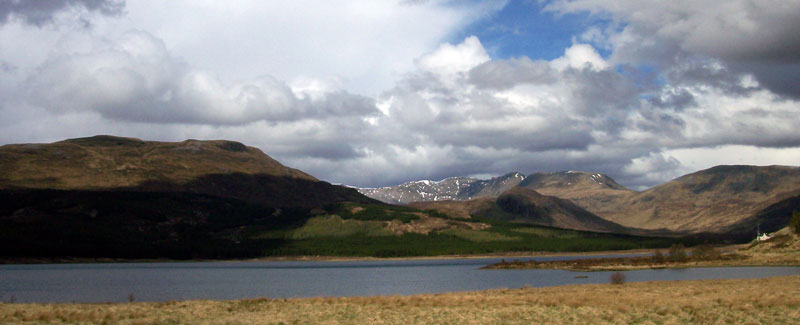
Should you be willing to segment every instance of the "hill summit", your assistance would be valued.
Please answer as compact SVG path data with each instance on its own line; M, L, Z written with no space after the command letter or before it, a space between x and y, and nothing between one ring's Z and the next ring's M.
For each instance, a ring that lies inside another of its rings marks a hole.
M284 166L258 149L246 146L238 142L224 140L167 142L144 141L140 139L102 135L90 137L71 139L49 144L13 144L0 147L0 188L94 189L128 187L155 181L184 184L204 175L240 173L250 175L265 175L312 181L318 181L314 177L298 170Z
M13 144L0 147L0 257L108 257L131 258L210 258L260 256L285 246L283 238L265 238L262 233L279 232L300 227L316 212L345 203L377 204L353 189L322 182L301 171L284 166L257 149L232 141L219 140L205 141L159 142L111 136L95 136L44 144Z

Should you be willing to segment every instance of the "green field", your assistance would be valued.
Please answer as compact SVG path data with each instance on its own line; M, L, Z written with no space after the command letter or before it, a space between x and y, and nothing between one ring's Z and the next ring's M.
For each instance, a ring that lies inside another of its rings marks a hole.
M304 227L282 234L283 238L292 238L276 249L264 251L264 256L354 256L399 257L516 252L576 252L622 250L649 248L666 248L675 243L683 243L687 245L697 244L698 240L641 237L576 231L492 221L490 229L478 231L474 230L453 228L429 234L405 233L399 235L385 232L370 221L355 223L351 220L343 220L337 217L326 217L322 219L318 217L310 220ZM272 236L282 236L274 232Z
M56 259L65 257L84 258L155 259L219 259L285 256L308 256L399 257L516 252L566 252L597 251L668 247L677 241L689 246L697 242L675 239L653 238L586 232L527 225L489 219L453 219L437 212L376 203L343 203L312 209L266 207L256 203L227 198L185 192L59 191L42 190L23 192L6 191L1 201L0 214L10 216L26 216L0 219L0 259L11 261L28 258ZM35 209L26 208L26 201L38 202Z

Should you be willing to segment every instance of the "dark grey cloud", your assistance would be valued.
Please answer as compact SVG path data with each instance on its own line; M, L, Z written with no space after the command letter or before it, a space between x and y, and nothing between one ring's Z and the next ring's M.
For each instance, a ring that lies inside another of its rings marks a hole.
M761 85L778 94L795 98L800 98L800 34L800 1L780 1L768 2L753 0L741 0L709 2L699 1L670 1L647 3L635 0L562 0L552 2L547 8L560 13L573 12L589 12L597 14L607 14L619 23L627 26L620 32L610 31L605 39L612 46L617 61L646 63L664 68L701 57L718 60L738 73L752 74Z
M623 75L611 70L594 71L587 69L580 70L570 69L564 73L563 79L572 86L573 91L571 105L573 110L581 116L609 120L619 119L630 107L638 105L638 95L642 92L638 85Z
M671 89L665 89L660 95L649 97L648 101L656 107L667 109L671 109L677 111L681 111L686 108L697 105L695 98L686 88L675 88Z
M628 124L623 128L626 130L636 130L651 136L659 137L673 141L679 142L684 140L683 132L685 131L686 123L680 115L674 114L670 110L664 111L662 106L658 109L654 109L650 107L644 106L637 109L636 112L640 118L630 120Z
M753 74L759 83L766 88L778 94L797 99L800 98L800 62L793 62L789 63L781 62L741 62L737 61L727 63L731 70L741 73L749 73Z
M507 60L496 60L487 62L476 67L469 71L469 82L479 87L484 88L500 90L508 89L514 86L522 83L541 84L553 83L557 81L552 69L546 61L534 61L526 57L514 58Z
M752 85L747 85L743 83L744 75L732 70L728 67L713 60L705 59L689 59L679 64L674 65L664 71L665 76L673 86L695 86L700 85L713 87L724 91L729 94L744 96L760 88Z
M0 0L0 24L6 23L10 18L15 17L21 19L24 23L40 26L52 22L54 16L60 12L73 9L84 9L93 12L97 12L104 15L118 15L122 13L125 7L125 0Z

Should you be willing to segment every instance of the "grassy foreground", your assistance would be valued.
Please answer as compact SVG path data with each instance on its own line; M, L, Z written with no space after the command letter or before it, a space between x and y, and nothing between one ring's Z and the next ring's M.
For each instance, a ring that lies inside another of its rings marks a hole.
M501 324L557 323L564 324L658 324L691 323L783 324L796 323L800 316L800 275L759 279L682 281L627 283L622 285L601 284L538 288L507 289L472 292L419 295L339 298L263 299L227 301L187 301L156 303L82 304L0 304L0 323L36 324L41 323L54 324L69 323L170 324L277 324L312 323L335 324L410 324Z

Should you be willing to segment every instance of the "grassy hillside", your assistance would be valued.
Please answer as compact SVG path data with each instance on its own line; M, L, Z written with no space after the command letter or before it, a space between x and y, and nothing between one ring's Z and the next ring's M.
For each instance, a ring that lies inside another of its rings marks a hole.
M783 166L758 167L754 166L720 166L687 175L648 190L610 200L606 203L600 216L626 226L650 229L664 228L677 231L704 232L716 232L735 229L737 224L755 216L764 210L777 203L800 195L800 168ZM774 231L785 225L788 220L781 216L791 216L791 210L798 207L787 206L788 213L774 213L775 220L767 224L765 231ZM751 223L752 229L740 229L749 233L755 233L755 223Z
M752 260L763 264L770 263L774 265L800 265L800 235L792 231L789 226L782 229L771 234L773 236L769 239L764 241L755 241L740 250L739 253L748 257Z
M626 188L604 174L575 171L568 171L566 172L544 173L537 173L529 175L519 186L534 190L541 194L570 200L581 207L597 215L605 218L618 212L617 207L609 204L618 200L635 194L636 192Z
M187 140L182 142L158 142L110 136L96 136L87 138L72 139L49 144L16 144L0 146L0 188L83 189L100 189L138 186L146 182L166 182L180 184L190 182L203 175L238 173L253 175L266 175L316 181L314 177L295 169L284 166L257 149L237 142L220 140L214 141Z

